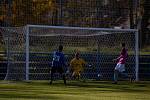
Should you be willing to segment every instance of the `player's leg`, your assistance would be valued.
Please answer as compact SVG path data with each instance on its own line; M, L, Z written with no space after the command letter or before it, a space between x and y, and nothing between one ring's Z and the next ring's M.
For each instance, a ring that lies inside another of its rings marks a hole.
M119 71L118 70L114 70L114 82L112 83L117 84L118 80Z
M124 71L120 73L123 78L129 78L129 74L128 76L127 72Z
M65 86L66 84L66 76L62 67L61 66L58 70L59 73L61 74L64 81Z
M132 76L128 75L126 71L125 70L125 64L119 64L119 69L120 73L123 78L127 78L127 79L131 80L132 83Z
M78 71L77 75L76 79L77 77L77 80L80 80L80 73Z
M56 71L56 68L54 67L52 67L50 75L51 74L50 78L51 77L50 83L51 85L53 81L53 77L55 76L53 76Z
M74 70L72 75L72 79L76 80L77 78L78 80L78 71L76 70Z
M80 80L80 76L78 74L77 76L77 80Z
M132 77L134 76L130 75L125 71L123 71L122 73L121 71L121 76L124 78L129 79L130 82L132 82L134 78Z
M122 72L123 68L122 68L121 64L117 64L114 70L114 82L112 83L117 84L119 75L119 72Z
M65 71L66 79L66 80L70 80L71 78L70 73L71 71L68 67L66 73Z
M80 72L78 71L76 71L75 78L76 80L80 80Z
M76 72L74 70L71 77L74 81L75 77Z

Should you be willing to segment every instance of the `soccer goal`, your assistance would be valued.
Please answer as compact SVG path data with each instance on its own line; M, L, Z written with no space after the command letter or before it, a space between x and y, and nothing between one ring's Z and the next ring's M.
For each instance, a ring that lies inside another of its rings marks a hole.
M65 55L66 61L68 64L74 56L74 54L77 50L80 54L81 58L83 58L87 63L92 66L86 66L82 74L82 78L90 79L107 80L112 80L113 75L113 71L116 64L112 62L112 58L113 59L119 56L121 49L120 43L125 43L128 50L129 56L126 65L126 71L134 76L138 82L138 70L139 66L138 53L139 49L138 44L138 31L134 29L122 29L100 28L94 28L72 27L54 26L36 25L28 25L24 27L12 28L3 28L3 36L6 44L7 50L8 62L6 79L9 80L17 79L26 80L45 80L50 78L50 73L49 75L51 64L53 51L57 50L59 45L63 45L64 49L63 51Z

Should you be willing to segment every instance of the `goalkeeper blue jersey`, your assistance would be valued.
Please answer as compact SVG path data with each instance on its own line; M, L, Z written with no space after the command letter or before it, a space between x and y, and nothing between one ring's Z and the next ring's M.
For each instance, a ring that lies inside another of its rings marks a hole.
M52 67L61 67L65 66L65 58L63 52L55 51L53 55Z

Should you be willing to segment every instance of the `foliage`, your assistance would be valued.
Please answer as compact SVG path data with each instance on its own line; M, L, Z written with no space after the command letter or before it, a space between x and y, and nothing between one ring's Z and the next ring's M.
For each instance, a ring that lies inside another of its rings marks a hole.
M53 5L52 0L45 0L41 1L37 0L32 0L26 1L28 0L23 0L17 1L19 0L14 0L13 3L13 23L15 26L19 26L29 24L27 23L33 24L37 24L38 21L38 24L47 22L47 21L51 19L46 19L46 16L45 18L46 14L47 14L53 10L54 10L54 3Z
M13 0L12 4L10 9L8 4L0 6L3 13L2 12L3 19L1 20L8 20L12 25L13 26L20 26L28 24L39 24L58 25L76 26L89 27L112 27L112 25L117 25L116 23L120 24L120 22L115 21L121 18L119 17L123 17L123 19L128 16L128 11L123 9L128 9L128 1L126 0L120 0L122 1L114 0L110 1L108 0L106 3L106 0L58 0ZM10 12L12 16L7 16Z

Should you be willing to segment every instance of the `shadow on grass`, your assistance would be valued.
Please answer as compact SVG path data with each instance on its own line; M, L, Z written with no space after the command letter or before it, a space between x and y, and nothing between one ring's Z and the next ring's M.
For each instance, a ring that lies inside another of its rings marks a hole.
M20 99L18 98L22 99L20 98L26 99L30 99L43 100L54 100L61 99L57 96L47 96L43 95L45 96L41 96L37 95L39 96L35 95L23 94L16 94L18 93L14 94L4 94L0 93L0 98L4 98L12 100L15 99Z
M119 82L119 84L113 84L109 81L88 81L84 82L78 81L68 81L66 86L64 85L62 80L60 81L54 81L52 85L49 84L49 81L32 81L27 83L25 82L16 82L16 85L18 86L12 87L8 85L7 88L5 85L4 87L0 86L1 89L4 89L4 91L20 91L19 89L20 89L24 88L21 91L32 91L40 94L40 91L43 94L49 93L52 94L57 94L57 90L54 89L60 89L60 90L65 92L66 91L70 91L72 89L77 89L89 91L97 91L104 92L102 91L111 92L132 92L136 93L143 92L150 92L150 82L144 82L134 83L124 82ZM52 89L52 87L54 91L48 90L51 89ZM39 89L44 89L43 91ZM60 92L58 92L61 94L64 94ZM6 90L7 89L9 90Z
M86 83L80 82L73 82L67 85L68 86L74 86L82 88L90 89L91 88L97 88L96 91L102 91L117 92L150 92L150 84L140 83L136 83L122 82L118 84L113 84L110 82L92 81L94 82L84 82Z

